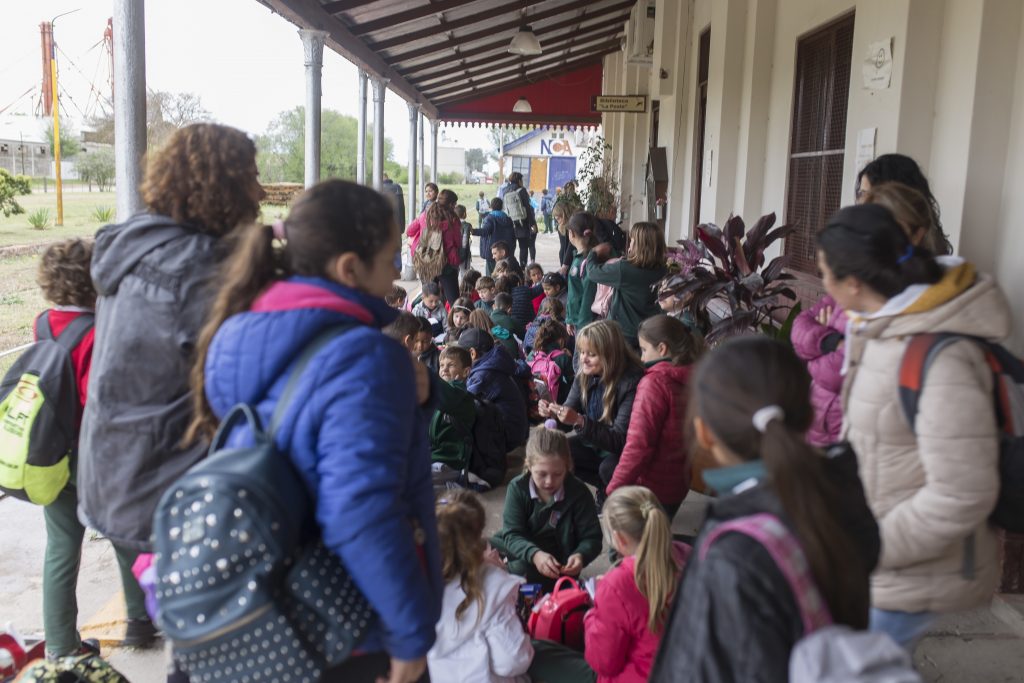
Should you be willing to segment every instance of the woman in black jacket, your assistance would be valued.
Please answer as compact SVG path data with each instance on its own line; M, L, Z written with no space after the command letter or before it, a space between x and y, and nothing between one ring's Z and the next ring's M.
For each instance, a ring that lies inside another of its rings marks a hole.
M605 320L592 323L581 329L575 339L580 364L573 386L564 405L541 401L539 407L542 416L555 418L563 424L575 428L569 440L576 475L597 488L598 506L605 500L605 489L610 481L623 450L637 387L644 373L643 364L627 344L618 323Z
M812 421L808 373L791 348L759 335L735 339L712 352L696 371L690 405L696 443L723 467L704 471L705 481L722 496L712 503L681 582L650 680L660 683L670 681L732 682L787 681L791 648L810 630L830 622L864 630L868 626L869 576L877 563L880 547L878 528L864 498L853 452L843 446L826 455L806 444L804 436ZM722 524L750 526L758 520L793 546L780 566L764 543L743 531L724 531ZM815 594L824 609L800 611L797 599ZM806 582L807 588L795 593L783 569Z

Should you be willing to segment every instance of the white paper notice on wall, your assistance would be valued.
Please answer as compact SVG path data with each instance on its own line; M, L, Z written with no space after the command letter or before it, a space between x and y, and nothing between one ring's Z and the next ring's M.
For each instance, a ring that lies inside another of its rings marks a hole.
M892 51L893 37L889 39L870 43L868 47L862 69L863 77L863 87L867 89L881 90L890 88L893 63Z
M871 161L875 158L875 149L877 128L866 128L860 130L857 137L856 156L856 168L858 172Z

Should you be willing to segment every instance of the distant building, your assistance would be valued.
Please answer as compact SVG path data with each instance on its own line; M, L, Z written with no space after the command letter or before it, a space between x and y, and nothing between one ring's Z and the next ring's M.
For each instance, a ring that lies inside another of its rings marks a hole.
M522 173L525 187L536 192L546 188L553 192L555 188L576 179L578 156L586 146L587 142L583 130L573 131L538 128L505 145L503 166L505 177L516 171Z
M444 174L457 174L460 178L460 182L469 174L466 165L466 151L463 147L441 146L437 146L437 153L438 157L437 164L438 165L437 172L439 175Z
M30 116L17 115L0 117L0 166L12 173L34 177L53 176L53 163L50 155L49 144L45 136L48 120Z

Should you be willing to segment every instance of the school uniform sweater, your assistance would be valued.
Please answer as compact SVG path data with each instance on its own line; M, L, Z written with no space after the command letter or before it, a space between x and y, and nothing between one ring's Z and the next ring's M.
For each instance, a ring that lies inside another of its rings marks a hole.
M591 283L609 285L614 291L607 318L615 321L621 326L625 338L636 341L638 335L638 329L643 320L661 313L653 286L664 277L667 271L662 265L648 270L639 268L624 258L613 263L592 263L587 265L587 277Z
M591 309L596 293L596 284L589 279L588 272L590 265L587 259L588 253L577 253L572 262L567 279L567 303L566 324L580 328L593 321L594 315Z

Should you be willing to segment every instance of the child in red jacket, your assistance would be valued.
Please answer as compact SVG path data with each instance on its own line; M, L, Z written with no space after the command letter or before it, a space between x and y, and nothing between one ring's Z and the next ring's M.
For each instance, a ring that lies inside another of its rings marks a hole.
M689 492L691 473L688 445L684 443L684 422L687 407L686 400L690 372L703 347L698 337L679 319L663 314L645 320L638 329L641 357L647 369L637 388L624 449L606 490L609 495L618 488L629 485L646 486L652 491L672 519Z
M603 510L603 523L608 542L624 557L623 561L598 580L593 608L584 617L585 650L582 655L557 644L535 641L535 658L530 673L534 680L610 683L645 683L650 673L679 577L691 550L689 546L672 540L670 520L651 491L640 486L628 486L619 489L606 500Z

